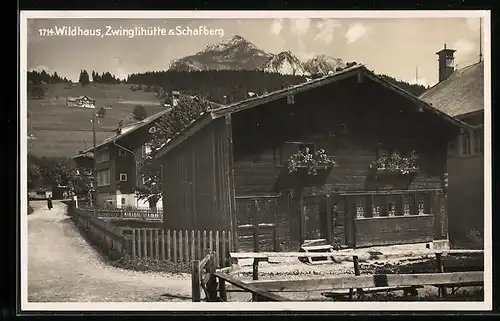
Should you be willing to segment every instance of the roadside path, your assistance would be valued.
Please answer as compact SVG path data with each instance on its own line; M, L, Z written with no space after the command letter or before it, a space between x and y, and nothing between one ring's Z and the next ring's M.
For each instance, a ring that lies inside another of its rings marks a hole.
M180 274L139 272L121 269L109 265L101 255L83 238L66 212L66 205L57 201L53 202L54 208L48 211L45 201L36 201L30 203L34 209L34 213L28 216L28 302L125 302L190 301L191 294L190 279L189 274Z

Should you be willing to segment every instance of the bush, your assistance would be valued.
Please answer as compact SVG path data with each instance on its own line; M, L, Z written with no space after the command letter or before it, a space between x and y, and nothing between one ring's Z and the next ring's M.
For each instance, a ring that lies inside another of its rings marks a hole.
M142 105L136 105L133 110L132 115L134 119L138 120L142 120L146 118L147 117L147 113L145 109Z

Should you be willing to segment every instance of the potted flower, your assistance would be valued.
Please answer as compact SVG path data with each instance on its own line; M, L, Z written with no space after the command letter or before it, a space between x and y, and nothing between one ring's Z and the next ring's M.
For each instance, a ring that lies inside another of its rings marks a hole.
M307 169L308 175L316 176L318 174L318 170L338 166L334 158L327 155L325 149L320 149L315 152L311 152L310 148L306 147L304 150L300 150L293 154L288 158L288 169L289 173L297 172L300 169Z
M385 153L380 156L380 157L370 164L370 168L378 174L390 174L407 175L417 173L419 169L417 165L417 161L418 157L416 152L412 151L408 157L403 157L399 152L395 151L389 155L390 154Z

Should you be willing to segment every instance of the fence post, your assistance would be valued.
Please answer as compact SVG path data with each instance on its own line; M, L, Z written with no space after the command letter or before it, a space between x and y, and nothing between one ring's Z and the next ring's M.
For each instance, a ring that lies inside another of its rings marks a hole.
M438 271L440 273L444 273L444 264L442 256L442 253L436 253L436 259ZM438 292L439 292L439 296L446 297L447 295L446 287L444 286L440 286Z
M258 280L258 276L259 260L258 258L254 258L253 262L252 271L252 278L254 281ZM257 294L253 293L252 296L252 301L254 302L259 300L259 298Z
M219 279L219 289L220 297L222 301L227 301L226 283L224 279Z
M207 271L210 275L209 280L206 286L208 295L207 300L209 302L214 302L218 301L217 298L217 279L215 275L214 274L216 269L216 265L214 252L212 252L211 255L210 259L207 263Z
M192 302L200 302L201 300L200 285L200 261L195 259L192 263Z
M359 261L359 257L357 256L353 256L353 260L355 276L360 276L360 270ZM364 295L363 290L362 288L357 288L357 295L361 297Z

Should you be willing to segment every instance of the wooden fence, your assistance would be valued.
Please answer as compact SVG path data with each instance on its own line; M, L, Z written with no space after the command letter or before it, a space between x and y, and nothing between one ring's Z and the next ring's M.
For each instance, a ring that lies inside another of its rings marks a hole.
M112 224L113 223L103 221L95 217L88 212L83 210L75 209L71 206L69 212L72 216L75 223L90 239L97 246L111 258L118 258L122 257L126 249L125 247L126 241L120 229Z
M125 229L122 232L127 242L126 250L134 258L151 258L175 262L189 262L202 259L207 253L215 251L214 261L217 267L225 267L231 265L229 253L233 250L232 236L230 231L182 230L168 230L152 228Z
M91 242L97 245L112 258L118 258L128 254L134 259L141 258L150 258L164 261L189 263L194 260L199 260L209 252L215 252L214 260L216 267L225 267L231 265L229 253L234 250L230 231L174 230L167 230L155 228L121 228L113 224L113 220L107 221L103 220L88 209L74 208L74 204L68 203L69 211L78 227L89 236Z
M212 262L213 252L201 261L192 261L192 302L201 302L201 288L205 293L205 300L209 302L227 301L227 292L252 292L252 301L290 301L289 299L272 292L304 292L319 291L348 290L348 292L322 292L323 297L336 298L348 295L349 300L353 299L355 288L358 298L370 293L404 290L405 295L417 293L417 288L425 286L433 286L438 288L439 295L443 297L447 296L447 288L451 288L453 292L460 287L475 286L484 286L484 271L446 272L442 256L450 254L485 254L480 250L447 250L445 251L420 251L423 256L433 253L436 257L436 273L404 274L388 274L360 275L358 253L354 252L345 255L352 255L355 275L343 275L331 277L279 280L258 280L258 263L271 257L289 257L293 256L302 257L326 257L333 254L331 252L319 253L293 253L289 252L285 253L270 252L266 253L232 253L231 256L237 256L241 258L254 258L253 273L253 281L244 282L224 273L224 269L216 270ZM226 283L230 284L229 288Z
M110 219L129 219L152 220L163 220L163 211L160 209L153 209L131 208L109 208L105 209L97 209L95 212L97 213L97 217L101 218ZM94 214L94 208L85 208L81 207L81 209L93 214Z

